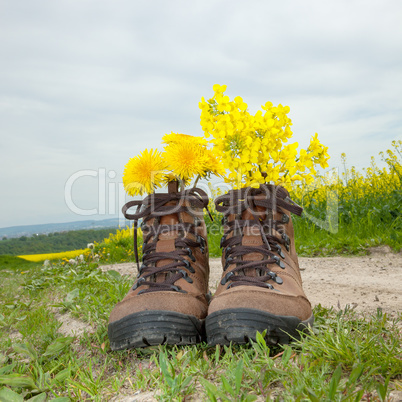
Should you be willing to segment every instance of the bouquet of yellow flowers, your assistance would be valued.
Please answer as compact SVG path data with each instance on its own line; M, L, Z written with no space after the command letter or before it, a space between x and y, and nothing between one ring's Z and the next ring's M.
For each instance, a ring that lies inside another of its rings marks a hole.
M287 115L291 108L281 105L275 106L270 102L266 102L255 115L249 114L247 105L239 95L232 100L224 94L227 86L213 85L214 96L206 101L203 97L199 105L201 112L201 125L206 137L213 137L211 141L216 154L220 156L224 169L230 173L224 179L235 188L252 186L257 187L261 184L270 182L289 188L293 182L299 181L312 182L316 173L314 166L318 164L323 168L328 166L328 159L327 148L320 143L316 134L311 139L310 144L307 150L302 149L297 153L298 142L286 144L293 134L291 130L292 121Z
M155 149L145 150L139 155L129 160L124 170L123 181L126 192L132 196L145 193L153 193L156 188L162 187L171 181L179 180L186 186L195 178L195 185L199 179L215 175L224 177L225 182L230 183L233 188L256 187L264 183L271 183L289 188L292 183L299 181L309 183L313 181L316 174L315 166L328 167L327 147L322 145L315 134L306 150L302 149L298 152L298 142L286 144L293 134L291 128L292 122L288 116L289 106L275 105L267 101L255 115L250 114L247 105L239 95L232 100L225 95L226 85L213 85L214 96L206 101L203 97L199 105L201 112L201 125L205 137L199 137L175 133L167 134L161 139L165 149L161 152Z

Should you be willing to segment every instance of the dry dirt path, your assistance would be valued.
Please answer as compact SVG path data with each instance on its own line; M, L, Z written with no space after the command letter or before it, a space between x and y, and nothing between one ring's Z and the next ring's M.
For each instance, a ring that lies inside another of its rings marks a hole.
M385 246L377 249L373 249L371 254L367 256L351 257L318 257L312 258L300 257L299 262L303 280L303 285L305 292L313 306L320 304L326 307L343 308L347 305L361 312L376 312L379 307L392 316L398 312L402 311L402 253L395 254L390 252ZM210 262L210 287L213 293L220 279L222 270L220 259L214 257ZM137 269L133 263L124 263L120 264L101 266L103 270L113 269L124 275L135 275Z

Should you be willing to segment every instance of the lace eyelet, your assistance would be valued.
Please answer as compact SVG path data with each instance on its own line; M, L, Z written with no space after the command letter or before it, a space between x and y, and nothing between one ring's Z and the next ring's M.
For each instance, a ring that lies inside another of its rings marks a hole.
M283 253L280 245L278 244L276 244L277 252L279 254L281 258L285 259L285 255Z
M276 264L282 269L285 269L285 266L281 259L277 256L273 256L273 260L274 259Z
M193 282L192 278L189 277L187 272L184 270L181 269L177 272L179 272L183 275L183 279L184 279L189 283L193 283Z
M221 283L223 285L225 285L228 281L234 274L233 272L230 272L228 273L222 278Z
M184 249L187 251L187 252L190 258L194 263L196 260L192 252L191 248L188 247Z
M182 261L185 265L185 268L192 273L196 273L195 272L194 268L193 268L188 260L183 259Z
M183 293L187 293L187 292L183 290L179 287L175 285L170 285L172 286L172 290L176 291L177 292Z
M136 290L137 288L141 286L142 282L145 282L145 278L139 278L132 288L132 290Z
M201 244L200 245L200 249L203 254L205 253L205 247L206 243L204 238L202 236L198 235L197 235L196 239L197 243Z
M290 240L289 236L284 233L282 233L282 238L285 242L285 246L287 250L288 252L289 250Z
M139 269L139 275L141 275L141 274L146 267L147 269L147 265L143 263L142 264Z
M274 272L272 276L271 274L271 276L274 282L280 285L283 284L283 279L276 274Z
M286 223L285 224L289 222L290 220L289 216L287 214L283 214L281 218L282 223Z
M229 246L225 249L225 259L229 258L228 257L228 253L229 254L232 248L233 247Z
M232 263L233 259L232 257L228 257L227 259L224 267L223 270L226 271L226 270Z
M223 248L223 244L226 239L226 236L228 235L223 235L220 242L220 248Z

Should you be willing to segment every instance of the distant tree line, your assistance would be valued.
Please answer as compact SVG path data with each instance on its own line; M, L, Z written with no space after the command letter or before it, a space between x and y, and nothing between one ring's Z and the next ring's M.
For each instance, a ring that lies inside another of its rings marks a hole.
M0 242L0 255L21 255L34 254L53 253L73 250L86 248L88 243L99 242L106 238L108 238L110 233L116 233L116 229L108 228L102 229L80 230L73 231L34 235L29 237L24 236L10 239L4 238Z

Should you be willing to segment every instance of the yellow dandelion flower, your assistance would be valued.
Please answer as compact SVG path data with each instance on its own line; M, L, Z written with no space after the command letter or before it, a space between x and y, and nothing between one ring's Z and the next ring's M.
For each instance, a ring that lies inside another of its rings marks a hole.
M207 145L207 141L202 137L198 137L185 134L175 133L172 132L171 134L165 134L162 138L162 143L168 144L175 143L180 143L184 142L197 143L201 145Z
M208 158L206 154L206 148L202 146L195 141L193 142L188 141L180 143L170 143L165 148L164 157L168 165L168 169L172 171L176 176L184 180L188 180L197 175L202 176L206 174L206 169L208 161Z
M179 181L181 185L182 185L186 186L190 184L191 180L187 179L183 179L181 178L177 175L173 173L169 173L165 175L164 176L162 180L163 185L166 186L171 182L174 181Z
M166 167L166 163L163 159L162 154L158 151L151 148L149 152L146 148L140 155L130 159L128 163L126 164L123 176L123 181L124 187L127 193L132 196L139 194L140 195L146 192L149 194L153 192L155 188L159 187L161 185Z

